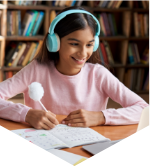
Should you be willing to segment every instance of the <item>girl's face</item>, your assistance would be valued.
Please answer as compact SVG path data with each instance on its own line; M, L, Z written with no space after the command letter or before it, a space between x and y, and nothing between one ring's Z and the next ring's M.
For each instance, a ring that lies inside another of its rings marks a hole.
M62 38L61 39L60 43L59 58L58 64L56 66L57 70L61 73L65 75L74 75L80 72L81 69L87 60L89 59L93 52L94 44L94 37L90 28L88 26L86 29L82 30L78 30L73 32L66 36Z

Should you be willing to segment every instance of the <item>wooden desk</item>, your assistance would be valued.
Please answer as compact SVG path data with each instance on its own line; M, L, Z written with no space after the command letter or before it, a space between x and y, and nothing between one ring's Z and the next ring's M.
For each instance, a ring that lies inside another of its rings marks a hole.
M125 126L104 126L90 127L94 130L106 137L111 139L112 140L116 140L125 138L131 135L136 132L137 126L138 125L127 125ZM24 124L23 124L2 119L0 119L0 125L4 127L9 130L22 129L32 127ZM82 149L82 146L78 146L78 147L71 148L67 148L63 149L65 151L80 155L87 157L91 157L92 156L91 154L87 152ZM62 115L57 115L57 119L58 119L60 123L66 116Z

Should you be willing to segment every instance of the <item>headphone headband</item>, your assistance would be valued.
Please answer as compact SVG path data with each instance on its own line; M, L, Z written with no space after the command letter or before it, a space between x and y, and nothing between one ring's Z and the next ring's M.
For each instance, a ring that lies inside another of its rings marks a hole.
M49 28L49 32L51 35L54 34L54 29L56 25L59 21L65 17L70 14L77 13L83 13L91 15L96 22L97 23L96 34L94 35L99 36L100 32L100 26L99 22L96 17L89 12L82 10L76 9L74 10L69 10L62 13L55 17L51 24Z

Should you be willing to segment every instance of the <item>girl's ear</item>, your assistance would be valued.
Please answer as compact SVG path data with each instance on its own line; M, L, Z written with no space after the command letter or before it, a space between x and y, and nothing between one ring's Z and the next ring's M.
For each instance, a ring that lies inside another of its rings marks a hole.
M98 48L99 46L99 37L97 36L95 36L95 42L93 50L94 53Z
M59 36L55 33L51 35L49 33L46 40L46 45L49 52L57 52L60 48L60 40Z

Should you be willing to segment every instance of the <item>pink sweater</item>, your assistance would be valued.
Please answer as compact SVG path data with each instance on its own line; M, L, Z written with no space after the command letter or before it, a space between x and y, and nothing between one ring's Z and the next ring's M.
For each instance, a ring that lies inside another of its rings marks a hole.
M101 65L97 64L86 63L79 73L77 75L71 76L64 75L57 71L55 67L53 62L50 62L49 66L40 64L34 60L15 75L11 78L4 81L0 83L0 118L8 119L19 122L25 122L25 118L27 113L29 109L43 109L39 103L34 101L29 98L28 91L28 86L33 82L37 82L41 83L44 89L44 95L41 100L45 107L52 112L56 114L62 114L67 115L71 112L80 109L84 109L90 111L102 111L106 119L106 125L119 125L134 124L138 123L141 113L142 109L148 105L144 100L127 88L115 77L105 68ZM16 104L12 102L6 101L8 99L20 93L24 94L25 105L18 103ZM106 109L108 100L109 97L116 102L120 104L124 108L114 109L115 108Z

